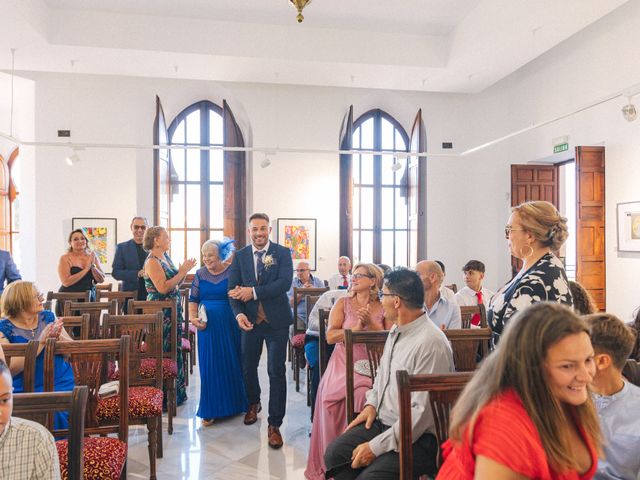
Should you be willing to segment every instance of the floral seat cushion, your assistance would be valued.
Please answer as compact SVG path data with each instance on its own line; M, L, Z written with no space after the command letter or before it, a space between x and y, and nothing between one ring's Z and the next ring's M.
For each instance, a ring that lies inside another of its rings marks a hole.
M162 358L162 367L163 379L170 379L177 378L178 373L176 361L168 358ZM147 379L151 379L155 377L155 359L148 358L142 360L140 363L140 370L139 372L141 377ZM119 371L115 370L115 366L109 364L109 368L108 372L110 380L119 380Z
M182 338L181 340L182 346L182 350L185 351L190 352L191 350L191 342L187 339L186 338Z
M301 332L301 334L294 335L291 340L292 347L296 349L304 349L305 338L305 334Z
M129 418L142 418L160 416L162 415L162 410L163 392L155 387L145 387L140 386L129 388ZM96 413L98 420L116 420L120 418L119 401L119 396L115 396L99 400Z
M83 476L84 480L90 480L119 479L127 458L127 444L116 438L108 437L85 437L83 447L83 459L84 463ZM65 480L69 478L68 467L68 440L59 440L56 443L60 464L61 474L61 478Z

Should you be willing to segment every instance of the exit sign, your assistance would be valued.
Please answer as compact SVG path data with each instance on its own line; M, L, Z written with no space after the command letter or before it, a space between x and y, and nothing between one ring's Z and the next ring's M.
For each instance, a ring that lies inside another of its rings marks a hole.
M563 152L568 150L568 143L560 143L562 144L555 145L553 149L553 154Z

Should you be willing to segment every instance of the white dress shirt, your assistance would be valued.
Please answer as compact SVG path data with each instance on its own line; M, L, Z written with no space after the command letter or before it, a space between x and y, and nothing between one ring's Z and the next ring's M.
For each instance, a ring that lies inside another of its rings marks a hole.
M459 291L455 294L455 299L459 306L475 306L478 304L476 292L472 289L466 286ZM490 301L494 294L495 293L485 287L481 287L481 291L483 299L483 303L485 306L489 306Z
M343 286L344 282L344 278L341 274L337 273L328 279L328 283L330 290L336 290ZM351 280L351 274L347 273L349 274L346 274L347 283L350 284Z
M450 301L455 301L455 294L452 289L449 288L444 285L441 285L440 290L440 292L441 296Z
M257 256L254 254L259 251L264 252L262 258L264 264L264 257L267 253L270 246L270 241L268 240L266 245L261 249L256 248L252 243L252 253L254 268L254 272L256 280L258 280L257 263ZM252 288L253 295L253 299L257 301L257 296L254 288Z
M319 313L320 309L331 309L338 299L344 297L348 294L348 290L344 289L339 289L337 290L330 290L325 292L320 296L309 315L308 326L306 333L308 335L319 337Z

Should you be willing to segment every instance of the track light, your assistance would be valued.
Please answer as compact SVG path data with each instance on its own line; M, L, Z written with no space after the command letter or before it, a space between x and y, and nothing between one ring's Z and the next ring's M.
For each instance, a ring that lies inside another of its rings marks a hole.
M74 147L73 152L73 153L65 158L65 163L66 161L67 165L71 167L78 163L81 160L78 154L79 149Z
M396 162L391 165L391 169L393 172L397 172L403 168L403 164L401 162L402 160L406 160L408 155L404 154L397 154L396 157Z
M623 117L628 121L630 122L634 121L637 117L637 111L635 105L631 103L631 101L632 97L628 97L628 104L623 107L622 110Z
M261 168L266 168L270 166L271 165L271 161L269 157L270 156L265 155L265 157L261 162L260 164Z

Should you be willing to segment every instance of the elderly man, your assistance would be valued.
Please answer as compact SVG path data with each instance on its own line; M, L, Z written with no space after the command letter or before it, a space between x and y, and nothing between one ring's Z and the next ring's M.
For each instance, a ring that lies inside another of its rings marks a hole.
M416 266L416 270L422 281L424 288L424 301L428 316L435 324L443 329L456 329L461 328L461 312L459 306L454 299L447 299L441 293L441 287L444 275L440 266L434 261L421 261Z
M132 234L132 239L118 244L116 250L112 266L112 274L114 278L123 282L123 289L126 291L137 291L137 300L146 300L147 294L143 276L144 272L144 263L148 255L142 246L144 234L147 228L147 221L145 217L137 216L132 219L130 226Z
M8 251L0 250L0 293L1 295L5 287L5 280L7 285L17 280L21 280L21 276L16 265L13 260L10 252Z
M399 451L399 415L396 371L405 370L410 374L451 373L454 369L452 350L444 333L430 322L423 309L423 288L419 277L415 272L405 269L397 269L387 273L381 294L385 317L394 323L390 330L372 389L367 393L365 407L343 434L330 444L325 454L326 477L338 480L360 478L398 478L400 472ZM414 392L411 397L411 408L414 472L435 476L437 444L434 434L435 428L427 392Z
M319 278L311 274L310 266L308 262L304 261L300 261L295 271L296 275L293 279L290 290L288 291L288 295L292 308L294 303L293 292L294 294L294 288L324 288L324 282ZM306 305L304 301L299 301L305 299L299 299L297 310L297 317L306 324Z
M474 306L482 304L488 305L490 300L494 293L482 285L485 272L485 265L481 262L477 260L470 260L462 268L465 286L455 294L455 299L459 306ZM471 320L471 325L479 326L480 322L480 314L475 314Z
M328 281L330 290L343 289L347 289L349 285L351 280L351 276L350 272L352 267L349 257L345 256L341 256L338 260L338 273L332 276Z

